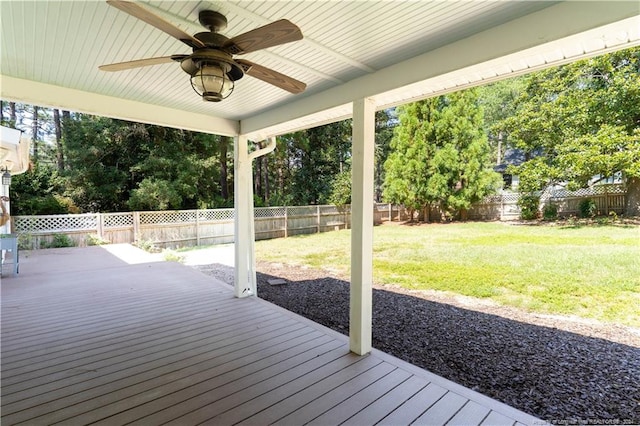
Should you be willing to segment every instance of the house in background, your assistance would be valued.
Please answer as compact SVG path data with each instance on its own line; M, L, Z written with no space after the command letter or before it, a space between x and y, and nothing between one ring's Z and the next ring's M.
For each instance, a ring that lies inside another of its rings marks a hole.
M509 166L519 166L528 160L525 151L515 148L507 148L503 157L501 163L493 167L494 171L501 174L503 179L503 190L514 191L518 191L519 181L519 176L508 172ZM587 187L591 188L595 186L608 185L617 185L623 183L623 177L622 172L617 172L610 176L594 175L588 182ZM566 182L559 182L546 189L553 191L566 189ZM536 156L540 154L534 153L531 155Z
M508 173L508 166L512 165L517 167L526 161L526 156L524 151L516 148L507 148L503 157L501 163L493 167L494 171L501 174L503 179L503 190L517 190L519 182L519 176Z

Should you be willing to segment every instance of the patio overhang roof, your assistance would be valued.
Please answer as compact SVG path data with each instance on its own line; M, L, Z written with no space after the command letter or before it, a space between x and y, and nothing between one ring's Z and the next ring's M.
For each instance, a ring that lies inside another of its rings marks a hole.
M219 103L202 102L192 91L187 77L174 63L115 73L100 72L98 65L185 52L184 44L100 1L0 2L2 36L0 40L1 95L3 99L235 137L234 161L235 209L235 296L255 295L256 281L253 236L252 156L248 152L248 140L260 140L353 116L352 181L352 221L350 342L352 351L361 355L371 350L372 301L372 225L374 125L375 110L433 96L640 44L640 4L636 1L406 1L233 1L176 1L143 3L148 8L191 35L201 29L195 24L198 11L210 8L226 14L229 20L230 37L284 17L301 27L305 40L249 54L248 59L308 83L306 92L295 96L253 78L243 77L230 97Z
M182 43L102 2L51 2L2 2L1 99L67 109L112 117L225 135L243 134L253 141L350 117L352 100L370 97L379 109L544 68L640 43L640 5L633 1L503 2L331 2L262 1L210 2L145 2L146 7L190 33L198 31L196 12L205 8L223 11L229 18L228 32L242 32L284 16L298 23L307 39L249 55L250 59L308 82L307 92L295 96L248 77L238 82L238 88L230 98L218 104L204 103L191 91L187 77L174 63L116 73L98 72L98 64L182 52Z

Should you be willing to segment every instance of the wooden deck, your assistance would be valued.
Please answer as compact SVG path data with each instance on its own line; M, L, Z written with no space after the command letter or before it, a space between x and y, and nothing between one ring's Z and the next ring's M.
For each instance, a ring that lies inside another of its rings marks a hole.
M93 247L36 251L22 256L20 274L2 278L2 344L1 425L90 424L118 425L131 423L145 425L167 424L320 425L485 424L489 425L542 424L535 418L378 351L360 358L348 352L348 338L257 298L235 299L230 287L181 264L161 262L148 262L145 255L128 250L122 259L137 259L133 265L121 260L116 248Z

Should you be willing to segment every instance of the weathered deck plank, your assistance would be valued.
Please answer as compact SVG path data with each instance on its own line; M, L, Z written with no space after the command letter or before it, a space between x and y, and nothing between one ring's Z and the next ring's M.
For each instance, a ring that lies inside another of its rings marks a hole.
M2 425L25 423L35 426L56 423L120 425L130 423L143 425L240 424L249 425L282 424L436 424L530 424L537 419L377 351L361 358L348 352L348 338L261 300L233 298L231 288L182 265L160 262L129 265L99 247L35 252L23 260L20 275L2 280Z

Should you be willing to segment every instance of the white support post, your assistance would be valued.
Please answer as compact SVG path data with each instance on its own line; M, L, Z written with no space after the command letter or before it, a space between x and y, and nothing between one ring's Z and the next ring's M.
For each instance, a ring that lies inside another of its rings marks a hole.
M269 139L267 146L251 153L248 152L248 139L244 134L234 137L234 204L235 210L234 231L235 265L234 290L235 296L239 298L257 295L257 282L255 262L255 226L253 196L253 186L252 163L253 159L272 152L276 146L276 141L275 137Z
M374 167L375 132L375 103L370 99L360 99L353 103L352 176L352 203L351 272L350 305L350 350L360 356L371 352L372 342L372 293L373 231Z
M234 294L239 298L254 295L256 286L255 263L253 248L253 235L252 231L253 213L253 195L251 161L248 152L248 139L242 135L234 137L234 205L235 209L234 230L235 265Z

